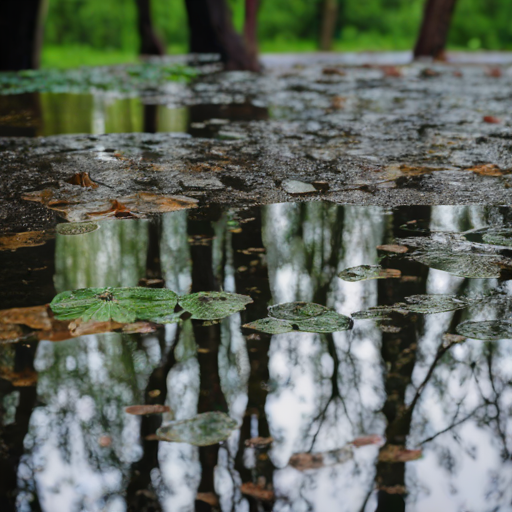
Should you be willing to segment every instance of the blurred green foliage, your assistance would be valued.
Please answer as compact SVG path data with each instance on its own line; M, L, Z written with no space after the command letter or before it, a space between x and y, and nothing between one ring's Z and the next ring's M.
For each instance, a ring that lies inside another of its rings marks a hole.
M51 0L45 31L44 65L66 67L73 64L108 64L114 62L129 62L135 60L138 50L138 37L136 27L136 8L134 0ZM424 0L339 0L339 16L334 47L337 50L397 50L410 49L414 44L423 11ZM261 0L258 31L261 49L265 51L314 51L317 46L322 0ZM509 21L512 14L512 0L459 0L449 38L449 47L461 49L512 49L512 25ZM184 0L151 0L154 23L157 31L165 42L170 53L183 53L187 47L188 35ZM228 0L232 9L234 23L238 30L242 30L244 17L244 0Z

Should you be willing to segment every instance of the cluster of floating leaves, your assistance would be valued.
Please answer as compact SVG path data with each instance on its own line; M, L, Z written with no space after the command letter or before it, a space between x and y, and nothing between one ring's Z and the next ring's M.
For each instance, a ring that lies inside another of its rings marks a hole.
M243 327L255 330L269 334L279 334L297 331L302 332L325 333L329 333L351 329L353 324L352 319L340 314L333 310L317 304L304 302L291 302L268 307L269 317L246 324Z
M158 62L147 62L145 63L121 66L101 67L86 67L62 70L58 69L26 70L18 72L8 72L0 73L0 94L17 94L37 92L71 93L87 92L98 90L105 90L125 92L134 92L157 88L170 81L178 81L187 82L197 76L197 71L193 68L180 64L173 64Z
M137 320L147 320L161 324L178 322L183 312L173 312L178 302L183 310L191 314L193 319L212 320L220 319L242 310L253 300L248 296L224 292L201 292L180 297L173 291L166 289L156 289L139 287L125 288L109 288L91 288L62 292L54 298L50 305L53 312L58 320L71 320L80 319L84 322L105 322L112 321L122 323L131 323Z

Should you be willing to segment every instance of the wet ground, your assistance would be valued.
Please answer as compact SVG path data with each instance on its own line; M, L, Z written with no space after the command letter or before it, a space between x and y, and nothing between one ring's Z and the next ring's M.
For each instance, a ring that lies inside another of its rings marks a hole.
M512 372L510 364L512 269L510 110L511 61L508 55L451 55L451 64L409 63L407 54L266 57L266 74L220 73L211 62L191 82L159 82L149 89L140 79L131 89L64 92L51 91L56 77L44 91L0 96L0 465L0 509L58 511L262 511L428 512L436 510L512 511ZM80 297L61 293L88 288ZM34 88L30 80L16 87Z

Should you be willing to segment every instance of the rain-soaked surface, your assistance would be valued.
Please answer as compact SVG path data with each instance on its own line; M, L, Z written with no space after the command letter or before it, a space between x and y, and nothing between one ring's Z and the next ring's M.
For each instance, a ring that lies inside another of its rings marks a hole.
M197 208L166 213L150 219L103 220L78 232L64 228L39 245L0 252L0 344L2 476L0 494L18 510L83 511L161 510L392 511L429 512L433 510L509 511L512 503L512 365L512 327L508 320L512 307L511 209L503 207L414 206L391 209L312 202L275 204L241 209ZM125 306L134 313L130 318L91 317L69 306L69 294L52 301L61 292L92 287L101 289L83 292L99 304ZM244 325L268 318L292 327L273 335ZM161 323L138 302L157 297ZM306 323L328 313L346 321ZM129 287L144 285L143 299L134 297ZM382 314L370 314L376 306L388 306ZM455 267L445 254L462 258ZM439 258L433 263L424 257L433 251ZM216 296L190 293L223 290ZM228 303L233 309L224 314L219 305ZM159 307L169 301L164 317Z
M220 73L217 64L205 58L198 70L168 61L115 68L0 76L0 511L141 511L418 512L445 511L504 512L512 511L512 209L511 108L512 60L509 54L451 54L449 63L411 63L409 53L266 56L264 74Z

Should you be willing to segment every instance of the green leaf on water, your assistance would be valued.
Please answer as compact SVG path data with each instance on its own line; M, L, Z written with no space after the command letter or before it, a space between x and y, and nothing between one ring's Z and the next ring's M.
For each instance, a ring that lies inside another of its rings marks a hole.
M439 294L435 295L429 295L428 294L405 297L406 303L399 303L389 306L382 306L372 307L367 310L358 312L352 314L353 318L361 320L366 319L384 320L389 319L392 313L398 313L404 315L409 313L434 314L462 309L472 306L480 302L483 298L474 298L462 296L448 295Z
M342 279L349 282L353 282L376 279L397 278L401 278L401 273L399 270L391 269L385 269L378 265L360 265L360 266L348 268L337 275Z
M254 301L248 296L225 292L199 292L180 297L178 301L179 305L185 310L192 314L192 319L207 320L215 320L224 318L245 309L246 305Z
M468 338L470 338L487 341L494 341L504 339L512 339L512 321L498 320L492 320L490 321L467 321L460 324L456 327L457 333Z
M298 321L318 316L330 310L324 306L315 303L299 302L293 302L289 303L284 303L271 306L268 307L269 316L279 319L293 321Z
M293 322L272 318L270 317L262 319L243 325L243 327L259 331L264 333L271 334L281 334L291 332L299 329L294 329L294 325Z
M490 230L486 233L482 237L485 242L495 245L511 247L512 245L512 230L501 229L499 230Z
M67 236L70 235L80 235L89 233L95 231L99 229L99 225L95 223L91 222L83 222L79 223L64 223L58 224L56 229L58 234Z
M231 432L237 428L237 422L226 414L221 412L214 411L200 414L190 419L175 421L162 425L157 431L157 435L160 440L187 443L196 446L205 446L214 445L225 440L230 436Z
M128 288L108 288L89 288L64 292L58 295L52 300L50 307L58 320L70 320L81 318L84 322L93 321L102 322L111 320L121 323L130 323L136 320L148 320L172 314L177 302L177 296L173 291L165 289L154 289L138 287Z
M345 316L318 304L302 302L294 302L275 305L268 308L270 317L246 324L243 327L270 334L280 334L294 331L318 333L329 333L347 330L351 328L353 323L351 318Z

